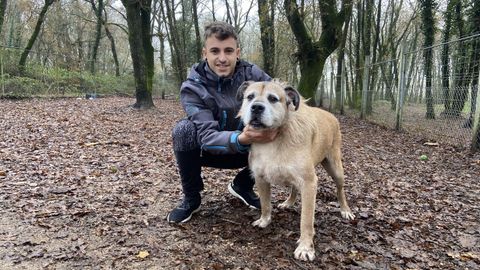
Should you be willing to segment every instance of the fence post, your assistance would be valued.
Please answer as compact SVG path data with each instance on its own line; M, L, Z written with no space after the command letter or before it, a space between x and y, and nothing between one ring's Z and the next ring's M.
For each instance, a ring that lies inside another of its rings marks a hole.
M345 73L346 71L345 64L344 62L342 66L341 81L341 88L340 95L341 93L340 102L340 114L343 115L345 114L344 109L345 100L346 94L346 77Z
M331 112L333 109L333 104L332 104L334 89L334 75L333 66L332 64L331 78L330 82L330 86L329 103L329 111Z
M470 148L471 152L476 152L474 151L480 150L480 93L478 92L480 89L480 71L479 74L479 80L477 84L477 93L475 111L473 120L472 139L471 147Z
M5 51L3 46L1 47L0 48L0 72L1 80L2 96L5 96L5 89L4 72L4 60L3 62L4 57L4 53Z
M400 59L399 57L400 64L398 84L397 102L396 107L396 121L395 128L397 131L401 130L402 126L402 121L404 101L405 89L406 84L405 82L406 78L405 74L406 70L406 53L405 55L406 43L402 41L400 52Z
M365 60L363 76L362 98L361 109L361 113L360 117L361 119L365 119L366 117L367 97L369 85L368 86L369 79L370 59L370 55L366 55L368 56L365 56Z
M324 108L323 107L323 101L325 89L325 76L322 72L322 75L320 81L320 89L319 98L318 107Z

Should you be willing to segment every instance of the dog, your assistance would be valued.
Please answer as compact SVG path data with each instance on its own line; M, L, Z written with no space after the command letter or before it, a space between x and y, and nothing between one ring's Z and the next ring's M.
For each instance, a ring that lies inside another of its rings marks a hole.
M237 98L242 101L238 115L246 126L249 125L257 129L279 129L277 137L271 143L252 143L249 155L249 166L255 180L261 205L261 217L251 224L265 229L271 222L271 184L280 184L291 186L290 194L287 200L280 204L279 208L291 208L296 200L297 190L301 195L301 212L300 235L294 255L296 259L312 261L315 257L315 253L313 241L314 233L314 217L316 201L317 183L318 179L315 172L315 167L320 163L334 180L336 184L341 216L346 219L353 220L354 216L347 203L344 191L344 173L341 158L341 134L338 120L330 113L321 109L308 106L305 101L295 89L278 80L267 82L255 82L247 81L240 86L237 93Z

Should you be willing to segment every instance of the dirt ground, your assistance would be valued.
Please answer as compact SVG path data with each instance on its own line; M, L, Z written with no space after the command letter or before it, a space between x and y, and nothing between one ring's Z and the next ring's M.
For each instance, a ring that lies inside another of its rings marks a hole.
M281 210L274 207L272 224L264 230L250 225L259 215L259 210L251 210L228 193L227 186L237 171L204 169L205 188L201 211L185 225L170 225L165 220L167 213L180 201L181 191L171 145L170 131L175 122L184 116L179 103L173 100L155 100L156 109L138 112L130 107L134 98L100 98L92 100L79 99L27 100L0 100L0 269L324 269L480 269L480 156L447 145L427 146L425 138L399 133L352 118L339 116L343 133L343 147L347 197L357 219L351 221L342 220L338 210L333 181L318 167L319 182L315 223L315 247L317 258L312 262L295 261L293 254L299 234L299 202L293 210ZM281 187L273 187L274 206L286 198L287 189ZM420 160L420 155L426 155L428 160Z

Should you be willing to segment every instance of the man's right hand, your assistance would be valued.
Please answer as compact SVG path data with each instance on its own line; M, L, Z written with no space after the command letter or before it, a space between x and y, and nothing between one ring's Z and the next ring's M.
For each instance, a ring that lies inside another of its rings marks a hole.
M245 145L249 145L253 143L267 143L273 141L276 137L278 133L278 129L256 129L252 127L248 124L243 130L241 134L238 136L238 140L240 144Z

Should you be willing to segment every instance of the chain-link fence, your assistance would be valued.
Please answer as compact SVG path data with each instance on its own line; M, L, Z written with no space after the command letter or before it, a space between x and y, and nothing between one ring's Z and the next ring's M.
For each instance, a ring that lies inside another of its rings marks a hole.
M365 58L363 67L342 73L340 79L335 73L333 64L327 65L320 84L318 96L321 106L335 112L339 112L343 109L345 114L354 115L384 126L413 133L426 140L445 143L468 148L478 147L480 99L478 93L480 47L480 34L414 51L407 51L405 43L401 47L398 58L370 64L370 58ZM341 87L336 86L341 82Z

